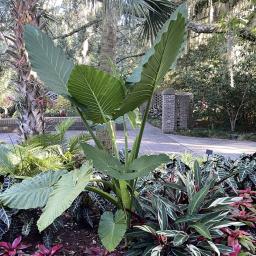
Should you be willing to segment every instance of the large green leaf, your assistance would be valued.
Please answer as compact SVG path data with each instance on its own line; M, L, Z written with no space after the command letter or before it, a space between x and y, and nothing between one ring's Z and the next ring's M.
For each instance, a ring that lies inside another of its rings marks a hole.
M220 251L216 245L214 245L216 244L210 241L207 241L210 246L217 255L217 256L221 256Z
M181 210L179 206L176 206L178 205L174 203L169 201L169 200L163 197L159 196L156 197L158 198L156 199L161 200L161 201L165 208L168 216L173 220L176 220L177 218L177 213L180 212L181 212Z
M12 173L15 167L11 160L9 156L11 152L10 151L8 148L3 145L0 145L0 173L3 174L8 173Z
M177 233L176 237L175 235L173 241L173 245L176 247L180 246L186 242L188 240L189 236L189 235L184 232L180 231L182 232Z
M0 201L5 205L11 208L21 209L25 209L36 208L45 206L50 194L53 190L54 185L60 178L60 177L66 173L66 171L49 171L40 174L32 178L23 180L22 182L14 185L2 193L0 195Z
M229 213L229 209L225 209L227 210L216 211L218 212L214 211L213 211L209 213L203 214L202 218L199 220L200 222L201 223L208 227L211 227L215 225L218 225L219 222L226 218L226 217Z
M67 59L64 53L61 48L55 46L53 42L46 34L42 32L38 29L30 25L26 25L24 33L25 44L26 48L32 68L32 70L36 72L42 82L51 90L56 93L64 96L68 96L67 87L67 83L70 75L73 68L73 62Z
M191 244L187 245L187 248L189 249L190 253L191 256L200 256L204 255L202 254L200 249L197 247Z
M123 83L118 79L105 72L95 68L84 65L77 65L73 70L70 76L68 83L68 90L77 103L84 107L86 111L86 118L96 123L103 123L111 118L119 107L124 98L124 90Z
M128 167L128 171L126 171L126 179L132 179L144 176L148 174L150 172L154 170L162 164L168 163L170 160L170 158L165 154L160 154L158 155L144 155L134 160Z
M208 208L213 207L215 207L221 205L229 205L233 203L241 201L244 198L240 197L221 197L219 198L218 198L211 203L208 207Z
M214 182L214 179L208 181L208 184L205 184L203 188L197 192L198 193L193 194L192 199L188 206L188 213L190 214L197 213L197 212L201 206L202 208L202 202L203 204L204 200L208 194L210 189L212 186Z
M161 230L163 230L167 229L168 225L168 217L167 208L163 201L158 197L157 200L158 215L158 219L159 225Z
M253 173L249 174L249 177L251 181L252 181L255 186L256 184L256 173Z
M245 225L244 223L240 222L231 221L227 220L222 220L224 221L219 221L216 226L212 227L212 229L219 229L232 226L237 227Z
M163 246L161 245L157 245L159 246L154 247L151 252L151 256L161 256L161 251L163 250Z
M240 177L241 181L245 181L244 180L247 176L248 175L254 172L256 168L256 162L254 159L253 161L239 164L238 166L239 170L239 179Z
M159 231L155 232L159 235L162 235L168 237L177 237L175 236L183 237L187 237L188 239L188 234L182 231L176 230L161 230L163 231Z
M124 165L121 164L119 160L111 155L106 151L105 150L101 150L97 148L85 143L81 143L81 146L87 158L93 161L93 164L95 168L110 175L114 174L116 176L121 175L121 173L124 173Z
M55 185L53 190L50 195L44 210L37 223L39 231L41 231L48 227L58 217L66 210L70 207L73 202L84 189L89 182L91 177L92 166L91 162L88 162L79 169L70 172L62 176L62 177Z
M204 224L200 223L196 223L190 226L195 229L199 234L206 238L210 240L212 239L210 233L208 229Z
M153 47L147 52L139 65L135 70L131 76L127 79L127 83L131 85L130 90L128 94L120 108L118 115L124 114L134 109L139 106L144 102L151 99L154 91L163 79L165 75L174 64L180 52L185 36L186 10L185 5L181 5L165 24L162 29L159 33L155 43Z
M133 226L140 229L144 231L145 232L150 233L156 235L156 230L151 227L146 225L141 225L143 226ZM159 232L161 232L160 230Z
M177 218L175 221L176 224L185 223L193 223L198 221L202 219L205 215L206 214L194 214L190 215L186 215L183 217Z
M121 164L119 160L106 152L106 151L99 149L88 144L83 143L81 144L83 151L84 149L85 154L88 159L93 160L94 167L100 171L104 172L108 175L117 179L130 180L147 175L151 171L152 171L160 165L166 163L170 160L168 156L164 154L156 155L145 155L135 160L129 165L125 169L125 166Z
M202 175L201 173L202 171L197 160L194 162L194 176L196 184L200 190L201 187L201 175Z
M105 212L101 217L101 219L99 225L98 233L102 243L109 252L113 251L119 244L123 238L125 234L127 227L126 215L125 214L122 210L118 210L115 214L115 216L114 217L112 212Z

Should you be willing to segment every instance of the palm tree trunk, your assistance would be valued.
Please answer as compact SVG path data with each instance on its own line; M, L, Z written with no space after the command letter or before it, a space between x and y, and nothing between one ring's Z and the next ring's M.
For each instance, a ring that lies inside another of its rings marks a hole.
M230 85L233 89L235 87L234 78L234 67L233 69L234 61L234 35L232 30L230 28L227 33L227 54L228 70L230 78Z
M99 63L99 67L104 71L110 73L112 73L114 65L115 65L116 57L116 53L117 31L117 10L116 10L114 5L110 7L106 7L106 11L104 15L101 39L101 45ZM96 131L97 136L103 144L104 148L110 152L113 152L113 147L111 137L106 127L99 127Z
M190 0L188 1L187 2L188 16L188 20L192 20L193 19L195 4L193 1L194 0ZM188 53L191 47L191 30L188 30L187 39L186 49L186 53Z
M112 73L112 69L114 62L115 64L116 57L116 53L117 31L117 24L116 11L113 5L113 8L106 8L106 12L104 16L101 40L100 61L99 65L101 69L109 73Z
M37 80L31 73L31 69L25 48L23 34L24 24L31 24L35 26L39 26L40 20L40 15L37 8L38 0L13 0L11 3L11 12L14 22L12 30L13 33L11 37L11 45L9 45L9 50L7 51L11 57L11 61L10 62L17 72L16 91L18 95L17 104L17 108L19 111L18 121L19 119L19 129L21 137L24 141L34 134L39 134L44 132L45 125L44 120L45 104L45 100L43 96L43 90L40 84Z
M208 0L209 15L209 24L212 24L213 23L214 15L214 11L213 0Z

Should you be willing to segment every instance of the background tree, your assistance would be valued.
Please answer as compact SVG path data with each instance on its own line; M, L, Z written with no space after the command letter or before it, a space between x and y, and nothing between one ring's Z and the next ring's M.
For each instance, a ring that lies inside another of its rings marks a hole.
M189 31L189 37L187 51L178 63L177 68L175 73L170 74L163 85L165 87L171 87L174 85L176 89L179 89L192 92L195 97L195 104L194 113L195 119L207 120L208 126L212 128L230 129L232 132L236 129L247 131L255 131L255 112L253 107L255 103L254 99L255 95L255 39L256 34L255 27L255 1L251 0L247 1L243 0L230 1L222 0L203 0L201 1L188 1L189 19L188 27Z
M184 1L158 0L109 0L105 1L97 0L61 0L56 1L46 0L38 0L37 2L52 16L46 29L58 45L65 49L69 56L76 63L84 63L100 67L108 72L114 70L118 75L127 76L140 58L136 58L144 54L145 46L151 43L155 34L179 3ZM223 36L222 44L226 45L225 49L228 50L228 43L230 53L235 50L238 42L248 42L250 50L255 43L255 8L253 0L238 0L234 1L222 0L197 0L195 1L188 1L189 17L188 27L190 32L188 50L194 51L195 48L202 44L208 44L208 40L214 35ZM233 61L229 58L234 54L227 54L223 52L222 57L226 59L225 73L229 66L229 84L236 86L236 70L235 55ZM0 8L0 21L2 25L0 31L5 34L10 34L10 28L13 24L7 12L1 11L5 9ZM242 115L248 121L250 115L250 124L254 123L253 119L253 115L245 114L243 110L239 115L241 121ZM233 40L228 40L228 31L232 32ZM201 79L204 80L205 74L200 72ZM187 90L197 89L191 85ZM2 0L5 6L8 1ZM244 104L242 110L249 104ZM110 14L115 10L116 15ZM117 23L112 20L116 17ZM214 117L211 113L210 119ZM42 12L37 8L37 12ZM172 86L171 83L166 86ZM3 59L1 54L0 59Z
M224 128L230 127L231 132L235 131L238 123L240 130L247 130L254 129L253 125L256 120L254 115L255 111L254 107L256 103L256 72L255 68L256 54L255 48L248 42L241 41L236 42L236 50L234 54L236 58L233 68L234 76L234 87L230 86L230 72L227 57L226 59L227 49L222 45L225 45L226 39L223 34L213 36L205 45L200 45L197 49L191 50L179 60L176 72L172 77L176 89L181 90L189 91L193 92L195 101L194 117L197 119L207 120L211 128ZM250 117L246 114L251 113Z
M118 36L117 38L118 23L123 23L125 22L130 25L138 24L138 18L144 18L142 35L144 39L153 39L160 28L177 6L171 2L166 0L157 1L147 0L126 1L108 0L103 2L102 10L103 8L103 15L99 61L99 67L103 70L109 73L113 73L115 66L117 53L116 48ZM100 137L103 145L110 151L112 146L111 135L107 133L107 130L102 127L96 131L99 138ZM92 0L91 3L95 4L96 1Z
M26 24L31 24L35 26L40 26L40 20L42 16L42 12L39 8L39 0L13 0L8 2L10 12L12 21L10 28L10 32L4 35L8 48L6 52L9 56L9 65L16 71L15 80L15 90L18 96L16 99L16 106L18 110L19 129L22 139L28 139L31 135L43 133L45 124L44 119L45 102L43 94L43 90L40 84L35 77L31 74L31 70L25 49L23 34L23 26Z

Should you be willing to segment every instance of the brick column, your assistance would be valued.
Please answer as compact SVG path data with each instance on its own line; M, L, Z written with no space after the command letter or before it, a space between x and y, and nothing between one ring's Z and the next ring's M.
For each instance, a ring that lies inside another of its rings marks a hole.
M189 121L190 117L189 118L190 112L189 108L190 106L190 100L189 95L188 95L182 94L184 95L180 95L180 121L179 128L182 129L188 129L189 125Z
M108 130L105 125L97 125L96 128L96 137L100 140L103 145L104 149L106 149L109 153L113 153L112 142L111 138L108 132Z
M189 105L189 117L188 124L188 128L192 128L194 124L193 123L193 115L194 101L194 97L192 93L187 94L189 95L189 102L190 100Z
M166 89L168 90L164 90L162 94L162 132L165 133L170 133L176 130L177 129L176 114L175 92L173 89Z

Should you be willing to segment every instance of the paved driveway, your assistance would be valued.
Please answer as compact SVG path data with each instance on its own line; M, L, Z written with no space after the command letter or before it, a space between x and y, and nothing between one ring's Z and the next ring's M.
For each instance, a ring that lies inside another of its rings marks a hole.
M177 154L186 152L191 153L194 155L204 155L206 150L206 149L210 149L217 153L221 154L227 157L235 158L244 153L252 153L256 152L256 142L246 141L241 141L221 139L203 138L182 136L178 135L166 134L162 134L160 129L154 127L148 124L147 124L142 142L141 153L151 154L154 153L177 153ZM9 143L16 143L18 138L17 134L11 133L2 133L0 136L0 140ZM123 147L124 143L123 131L117 131L117 140L120 147ZM129 129L129 144L131 145L132 141L136 138L137 131ZM80 133L80 131L69 131L67 135L69 137L76 134Z
M144 153L190 153L194 155L204 155L207 149L213 150L214 153L218 153L223 155L227 157L235 158L244 153L252 153L256 152L256 142L246 141L241 141L222 139L192 137L169 134L162 134L160 129L147 124L144 135L141 150ZM119 144L123 144L124 140L121 134L121 131L118 131L117 135ZM130 142L134 139L136 135L136 131L129 131L130 137Z

